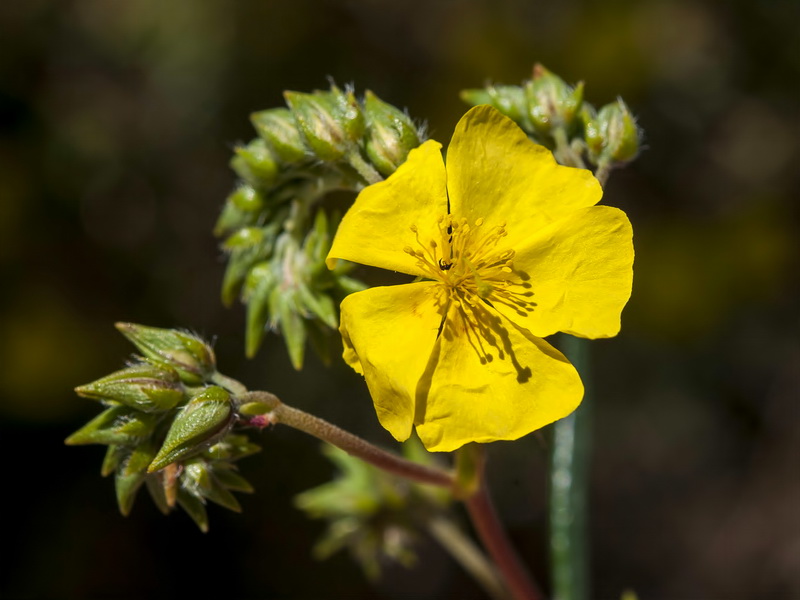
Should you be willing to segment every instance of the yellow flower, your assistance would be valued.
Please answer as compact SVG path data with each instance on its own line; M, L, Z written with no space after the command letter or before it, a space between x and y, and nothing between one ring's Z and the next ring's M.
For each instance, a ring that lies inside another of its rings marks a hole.
M341 304L341 325L346 363L365 376L381 424L400 442L408 438L414 425L427 450L452 451L466 443L516 439L571 413L581 401L584 389L576 371L563 355L541 338L560 331L587 338L613 337L620 329L620 313L631 293L633 251L631 226L624 212L597 204L603 190L589 171L558 166L548 150L531 142L520 128L489 106L472 108L458 123L447 153L446 170L438 142L430 140L411 152L407 160L391 177L362 191L342 221L327 260L331 268L339 258L413 275L419 279L410 284L373 288L348 296Z

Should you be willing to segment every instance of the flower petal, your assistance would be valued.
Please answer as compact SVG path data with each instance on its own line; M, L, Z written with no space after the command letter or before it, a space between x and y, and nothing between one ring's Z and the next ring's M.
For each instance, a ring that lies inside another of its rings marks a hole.
M451 213L458 218L464 217L472 224L480 217L491 227L507 222L508 235L503 245L513 248L528 235L557 220L576 209L595 205L602 198L602 188L590 171L558 165L548 149L532 142L514 122L490 106L478 106L467 112L458 123L447 151L447 181Z
M492 302L498 311L539 337L544 337L560 331L587 338L600 338L611 337L619 333L621 312L631 294L634 255L631 225L625 213L615 208L603 206L579 210L531 236L525 247L517 248L513 267L527 279L533 295L526 299L534 303L532 312L525 313L516 309L509 303Z
M535 337L481 303L472 314L477 317L478 328L467 326L458 306L452 305L434 353L439 358L432 373L428 395L417 394L417 431L426 448L431 451L451 451L469 442L491 442L497 440L514 440L567 415L575 409L583 397L583 385L576 371L563 355L543 340Z
M363 264L420 276L430 274L418 266L417 259L404 252L405 246L420 250L417 237L410 227L417 226L420 240L426 244L441 237L438 227L438 219L447 213L446 178L440 143L430 140L410 152L407 160L386 180L369 186L361 192L340 223L331 249L327 258L328 267L333 269L336 259L344 259Z
M439 284L431 282L422 282L395 286L373 288L347 296L341 305L341 331L345 347L344 358L356 371L364 375L380 422L399 442L409 438L414 417L417 388L431 355L442 319L442 312L436 301Z

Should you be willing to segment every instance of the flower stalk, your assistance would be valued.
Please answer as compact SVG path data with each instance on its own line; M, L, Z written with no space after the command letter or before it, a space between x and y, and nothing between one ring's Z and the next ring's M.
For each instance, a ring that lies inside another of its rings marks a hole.
M469 516L477 533L505 580L513 600L543 600L543 596L534 583L513 547L500 521L489 494L485 473L485 459L482 455L478 468L480 484L476 492L465 501Z
M271 393L260 391L251 391L241 399L247 403L263 403L265 408L264 415L269 423L281 423L297 429L333 445L366 462L393 474L422 483L453 489L455 485L455 480L452 474L446 471L416 463L384 450L320 418L285 404Z

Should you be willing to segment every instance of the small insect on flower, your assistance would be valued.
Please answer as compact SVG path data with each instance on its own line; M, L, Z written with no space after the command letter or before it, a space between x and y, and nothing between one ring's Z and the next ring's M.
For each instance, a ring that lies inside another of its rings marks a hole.
M467 443L516 439L571 413L582 400L583 387L577 372L563 355L541 338L560 331L587 338L611 337L619 333L621 312L631 292L633 253L631 224L622 210L596 205L603 194L600 185L589 171L559 166L548 149L532 143L518 126L491 107L481 105L469 111L458 124L443 162L440 143L430 140L411 152L406 162L386 180L364 189L343 219L327 259L331 269L339 258L409 274L419 280L405 285L373 288L347 296L340 308L345 361L365 377L381 424L398 440L408 439L413 425L429 451L451 451Z

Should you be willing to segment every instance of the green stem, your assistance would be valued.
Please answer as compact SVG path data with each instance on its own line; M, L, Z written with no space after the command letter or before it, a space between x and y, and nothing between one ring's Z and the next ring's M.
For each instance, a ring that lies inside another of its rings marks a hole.
M302 431L333 445L358 458L383 470L417 482L445 487L452 490L455 486L455 480L452 474L441 469L430 467L416 463L384 450L318 417L284 404L271 393L259 391L250 391L241 399L245 402L262 402L268 410L265 414L270 423L281 423Z
M554 600L587 600L589 596L588 513L589 464L591 452L590 437L592 392L588 341L564 334L561 339L561 348L581 375L585 386L585 393L582 403L577 410L554 424L550 474L550 499L549 508L550 530L550 548L553 594Z
M556 145L554 151L554 155L557 161L563 165L581 168L585 168L585 164L580 154L570 143L566 132L563 127L556 127L553 131L553 135Z
M364 179L369 184L373 184L384 180L383 176L370 164L366 161L357 150L352 150L346 157L348 162Z
M463 532L458 526L445 516L439 515L430 519L427 524L430 533L479 584L489 596L495 600L508 600L508 594L502 580L493 565L487 558Z
M543 596L533 582L513 547L499 519L489 495L485 474L484 461L482 456L478 466L480 484L476 492L465 501L470 518L476 531L504 578L512 598L516 600L541 600Z

